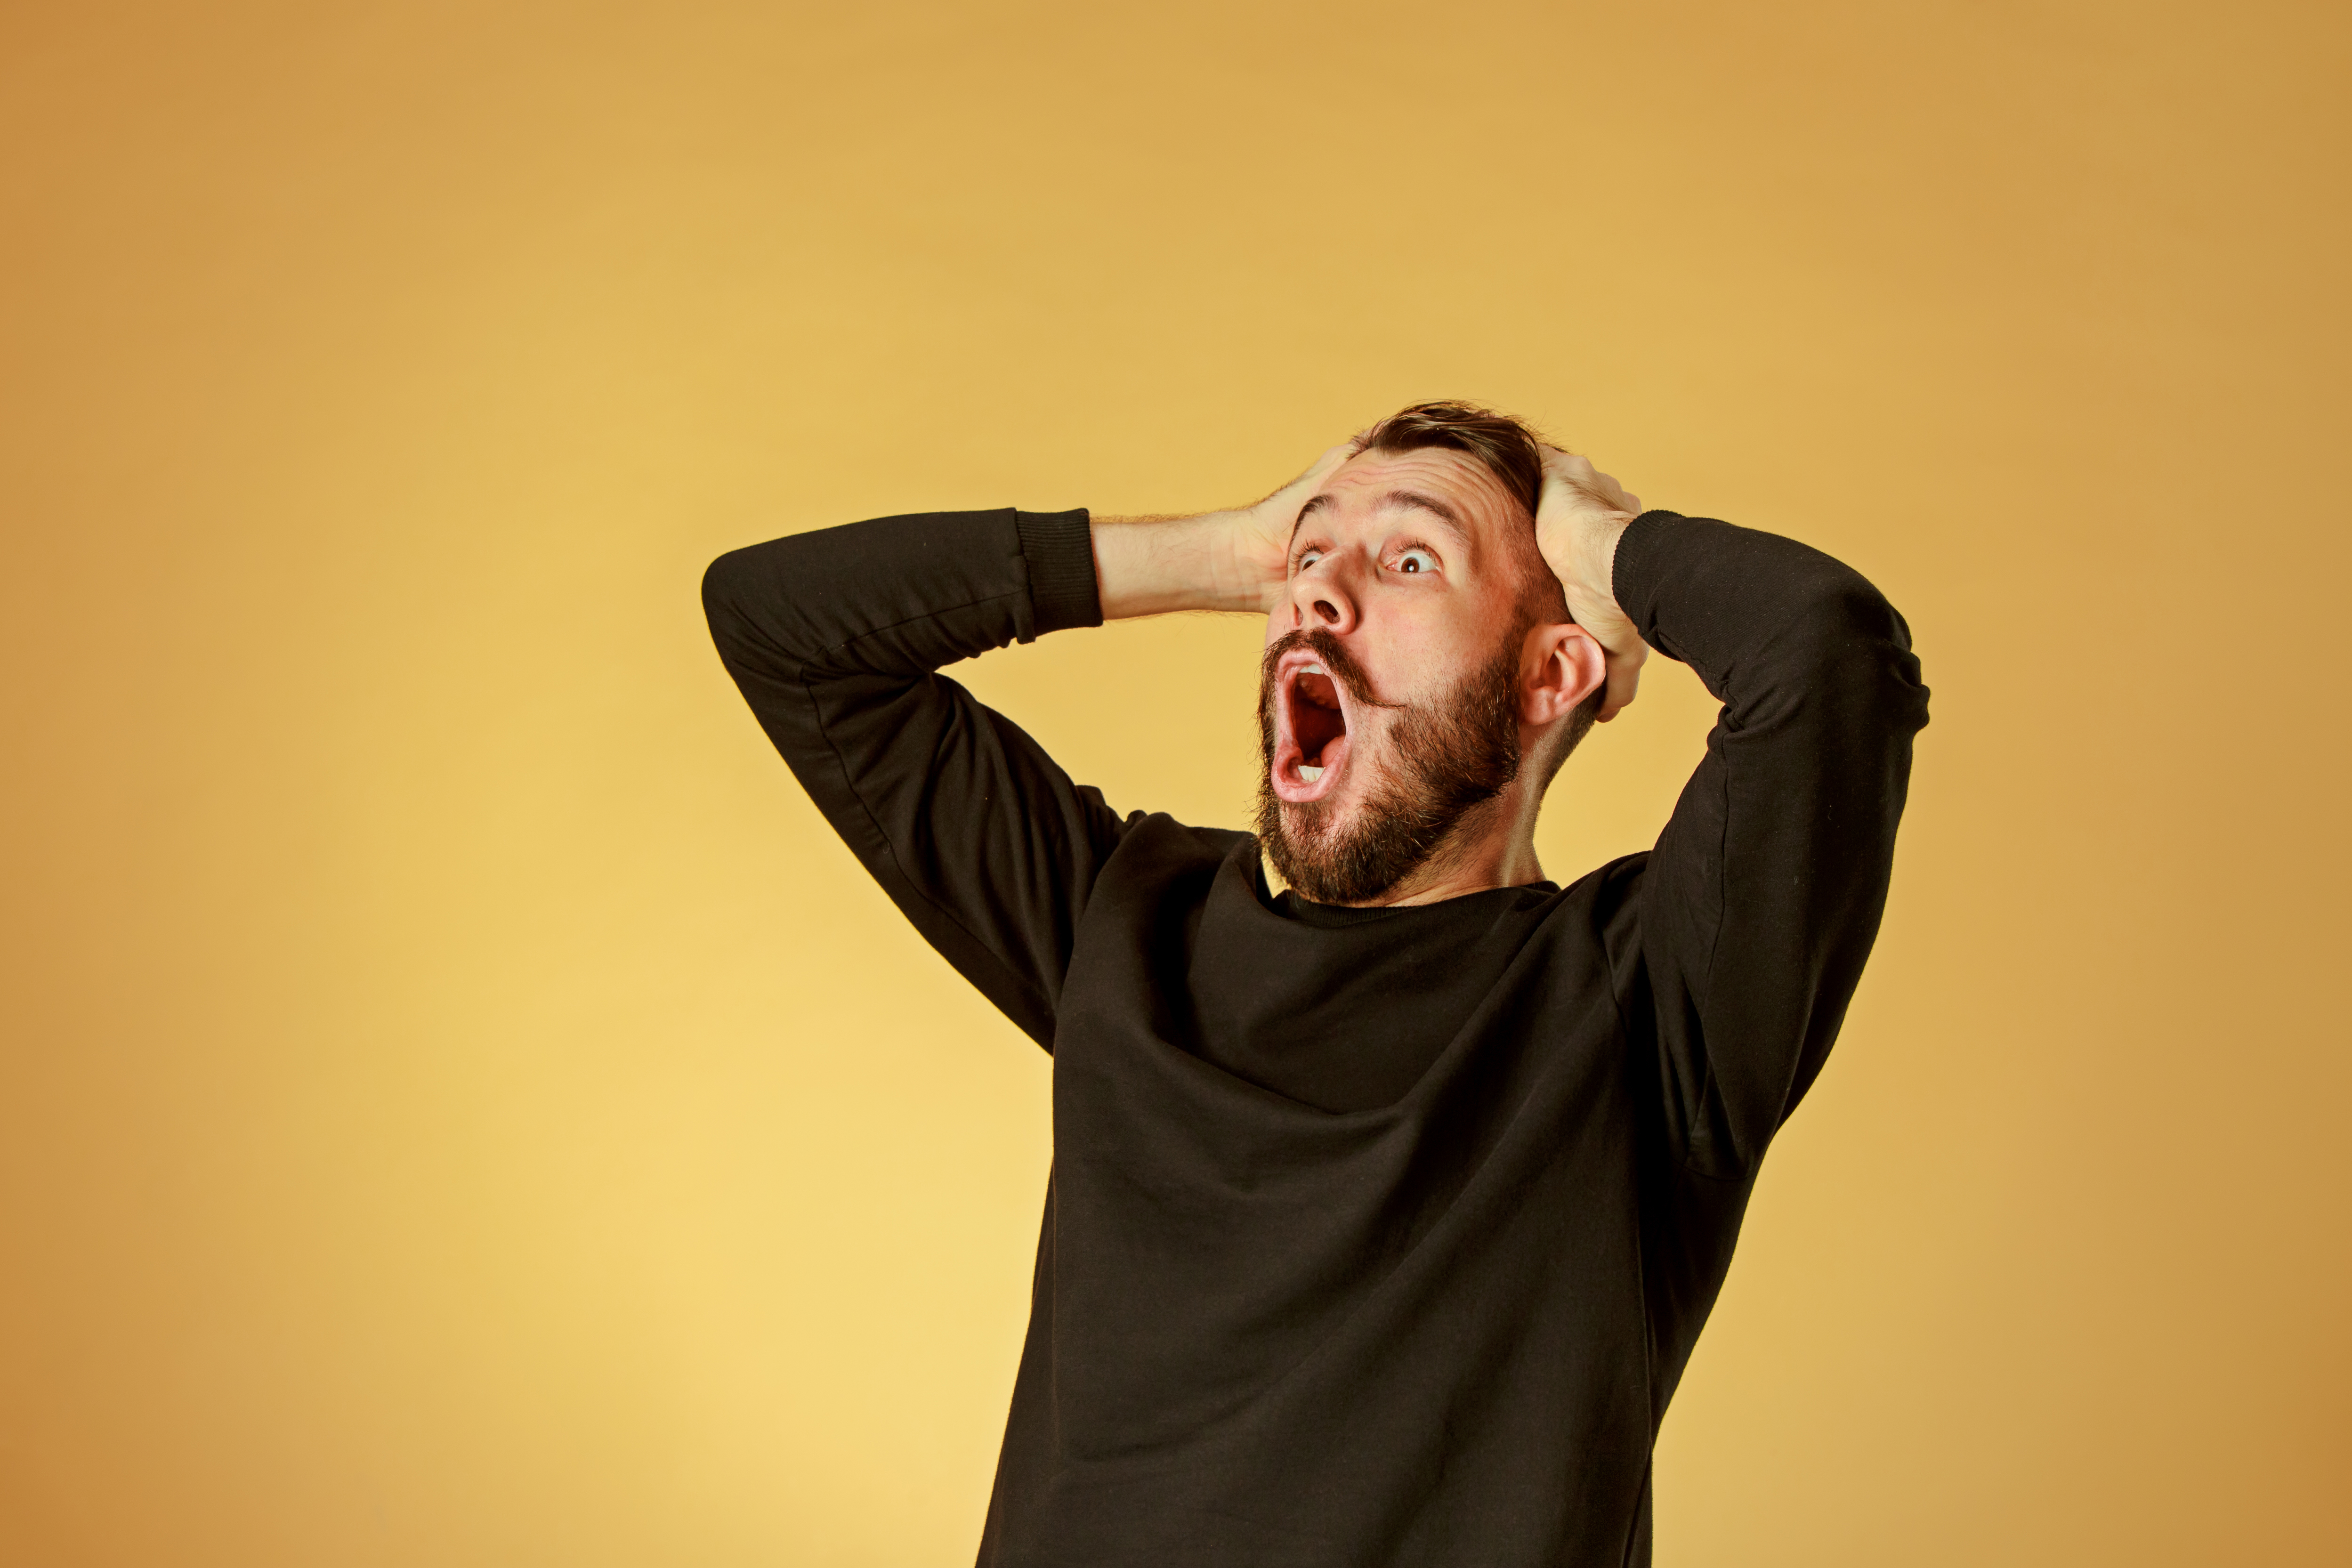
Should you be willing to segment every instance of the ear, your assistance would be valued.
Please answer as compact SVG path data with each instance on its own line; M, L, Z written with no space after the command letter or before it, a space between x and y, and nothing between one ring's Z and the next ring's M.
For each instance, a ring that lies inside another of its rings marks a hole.
M1521 662L1520 719L1525 726L1541 731L1569 715L1606 680L1606 653L1595 638L1582 627L1569 622L1534 626L1528 632Z

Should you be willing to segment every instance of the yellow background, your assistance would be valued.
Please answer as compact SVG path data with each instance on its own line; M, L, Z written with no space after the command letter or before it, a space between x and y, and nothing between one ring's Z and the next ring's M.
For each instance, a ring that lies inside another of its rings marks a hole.
M798 795L709 652L695 593L702 563L730 545L872 514L943 506L1188 510L1260 495L1337 437L1410 399L1469 395L1533 417L1657 503L1798 534L1861 566L1910 617L1935 694L1885 934L1836 1057L1768 1164L1731 1280L1664 1429L1656 1472L1662 1564L2342 1563L2352 1552L2341 658L2346 552L2347 13L2321 4L1264 5L108 5L0 11L0 644L5 743L0 1073L0 1562L37 1566L939 1564L972 1552L1018 1347L1048 1151L1047 1062L925 950ZM981 662L971 679L1118 805L1238 822L1251 780L1251 623L1184 618L1062 637ZM1648 842L1701 743L1707 706L1685 671L1654 663L1645 700L1562 776L1540 842L1557 876Z

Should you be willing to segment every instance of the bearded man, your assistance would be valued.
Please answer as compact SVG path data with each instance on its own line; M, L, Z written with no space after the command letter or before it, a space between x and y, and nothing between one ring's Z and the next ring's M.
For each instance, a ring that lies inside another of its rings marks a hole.
M704 586L724 663L802 785L922 935L1053 1058L1055 1149L1029 1328L979 1556L1001 1568L1546 1568L1649 1561L1651 1453L1657 1426L1718 1289L1764 1148L1821 1069L1876 932L1926 692L1902 617L1853 570L1789 539L1654 510L1514 420L1462 404L1433 404L1386 419L1256 506L1197 517L1126 521L1010 510L894 517L783 539L721 557ZM939 668L1047 632L1179 609L1265 613L1256 834L1118 813ZM1545 787L1589 727L1631 701L1648 648L1687 662L1725 706L1658 845L1561 887L1543 877L1532 835Z

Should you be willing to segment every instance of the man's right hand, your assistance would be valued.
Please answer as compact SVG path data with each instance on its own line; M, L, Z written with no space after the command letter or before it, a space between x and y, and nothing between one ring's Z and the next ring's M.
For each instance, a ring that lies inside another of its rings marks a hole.
M1299 510L1328 477L1359 450L1356 437L1326 449L1301 475L1253 506L1227 514L1233 521L1232 543L1236 578L1256 584L1259 612L1271 611L1287 578L1289 549Z
M1093 531L1097 584L1106 619L1190 610L1266 613L1274 606L1287 578L1288 547L1298 511L1328 475L1357 450L1352 439L1326 450L1305 472L1255 505L1189 517L1095 518Z

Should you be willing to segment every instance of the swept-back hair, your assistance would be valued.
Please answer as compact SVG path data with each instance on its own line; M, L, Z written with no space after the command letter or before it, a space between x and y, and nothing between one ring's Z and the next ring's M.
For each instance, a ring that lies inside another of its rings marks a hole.
M1532 518L1538 509L1543 479L1542 440L1536 431L1517 418L1466 402L1447 400L1416 404L1377 423L1360 438L1359 450L1395 453L1434 447L1461 451L1475 458L1499 479Z

